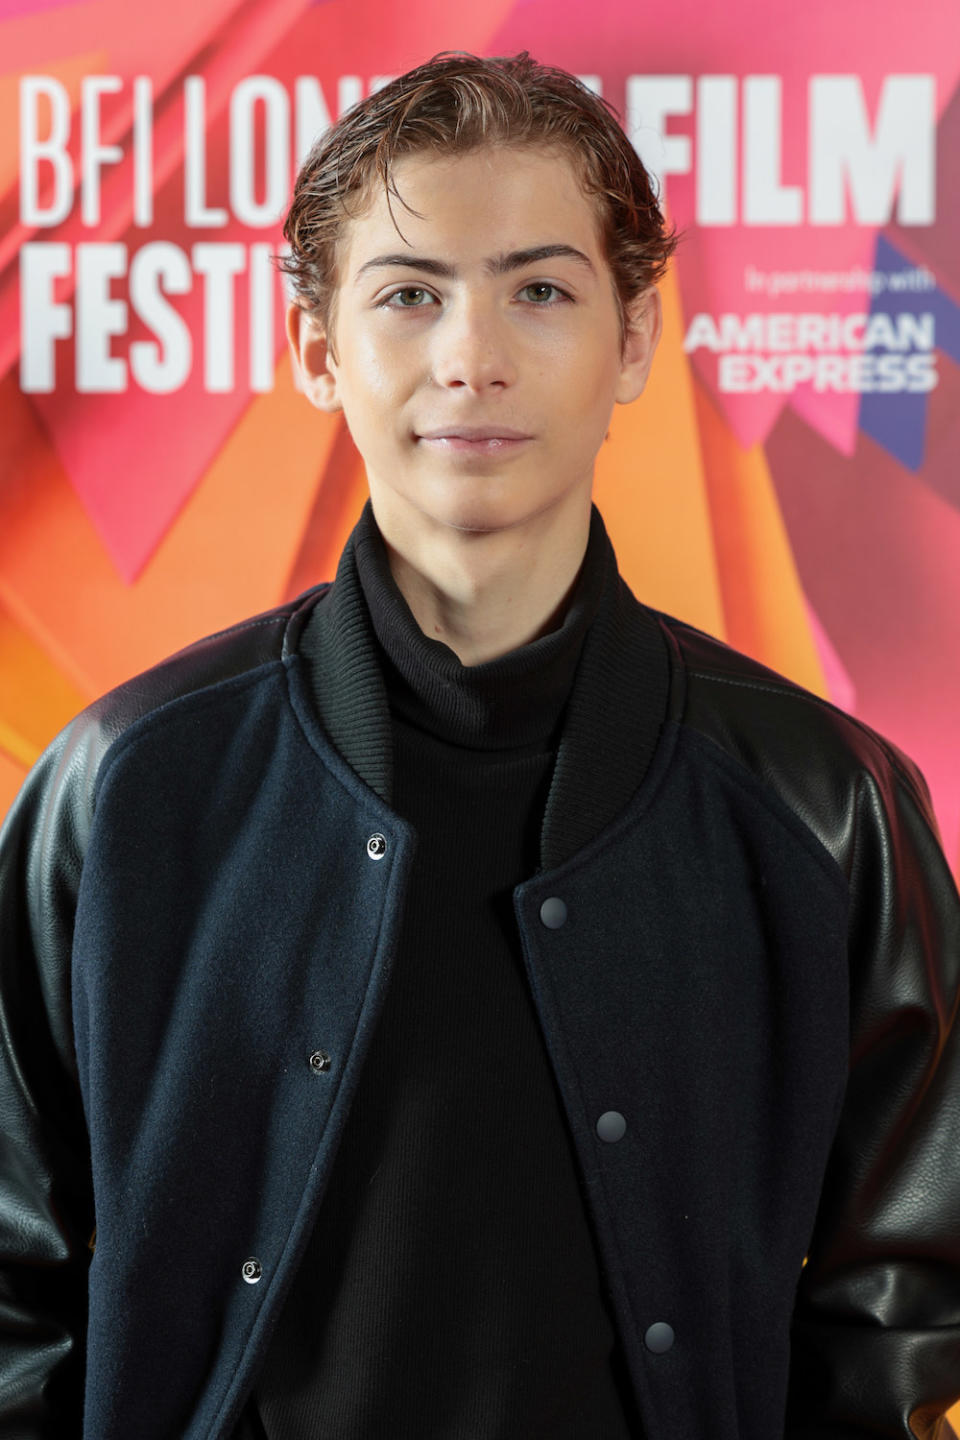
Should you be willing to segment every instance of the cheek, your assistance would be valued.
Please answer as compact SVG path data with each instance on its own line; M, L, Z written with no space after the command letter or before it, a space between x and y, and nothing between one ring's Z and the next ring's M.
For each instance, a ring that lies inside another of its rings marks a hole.
M382 346L359 339L344 354L338 379L341 399L353 425L362 428L372 423L381 426L385 412L395 409L400 400L402 391L399 369L389 352L385 353Z
M584 420L594 416L606 428L607 419L613 407L619 368L607 347L593 346L586 343L579 351L575 368L571 374L568 399L571 410L575 410Z
M583 328L575 335L567 334L555 337L539 368L545 384L581 411L591 409L613 391L619 371L617 347L605 324L601 323L594 328Z
M389 395L395 386L397 369L391 348L372 340L365 340L358 347L356 365L364 387L372 396Z

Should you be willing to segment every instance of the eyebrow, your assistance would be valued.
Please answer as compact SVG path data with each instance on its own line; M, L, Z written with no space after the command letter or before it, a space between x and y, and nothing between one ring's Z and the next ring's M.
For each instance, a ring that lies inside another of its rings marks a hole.
M508 273L548 259L559 258L571 259L585 266L592 274L596 274L595 266L586 254L565 242L531 247L499 254L486 260L484 266L488 273L495 275ZM375 268L392 267L410 268L445 279L457 279L457 271L454 266L439 260L405 254L389 254L376 257L364 263L356 273L355 280L359 280L364 273Z

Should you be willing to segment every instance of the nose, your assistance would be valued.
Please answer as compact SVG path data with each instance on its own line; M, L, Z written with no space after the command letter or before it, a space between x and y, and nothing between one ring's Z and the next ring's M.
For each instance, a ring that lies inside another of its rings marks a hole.
M480 301L467 300L462 303L450 306L440 322L434 329L433 374L436 383L445 388L465 388L477 393L510 387L516 379L516 358L505 318L498 315L494 306Z

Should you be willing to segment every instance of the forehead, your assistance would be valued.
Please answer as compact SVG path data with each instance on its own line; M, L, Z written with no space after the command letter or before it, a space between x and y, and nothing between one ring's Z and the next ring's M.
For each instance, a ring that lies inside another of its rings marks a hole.
M445 251L436 258L455 258L467 265L472 258L544 244L568 244L602 259L602 219L597 199L586 194L570 156L555 148L495 145L452 156L421 152L401 157L392 165L392 183L398 193L388 197L378 176L361 197L361 208L344 222L339 248L338 281L349 284L362 264L380 250L410 250L411 256Z

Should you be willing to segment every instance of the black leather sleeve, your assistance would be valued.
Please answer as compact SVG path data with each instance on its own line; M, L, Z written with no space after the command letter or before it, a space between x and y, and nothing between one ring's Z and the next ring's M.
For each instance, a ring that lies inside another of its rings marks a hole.
M773 789L835 859L849 886L848 980L850 1040L848 1078L794 1310L785 1440L948 1440L945 1412L960 1398L960 927L960 896L942 849L925 781L908 757L861 722L689 626L671 621L686 667L685 718Z
M4 1440L64 1440L81 1435L86 1293L93 1215L87 1135L77 1081L71 1024L70 965L73 913L89 814L87 787L94 736L76 721L43 756L29 776L0 834L0 1215L0 1437Z
M847 834L832 837L848 870L851 896L850 947L851 1044L849 1078L807 1263L802 1273L794 1313L788 1440L863 1440L867 1437L937 1440L952 1433L942 1416L960 1394L960 1027L956 1021L960 986L960 900L936 834L925 785L914 767L893 752L888 763L863 771L848 815Z
M102 759L118 736L142 716L187 693L278 660L289 617L301 603L300 599L202 640L114 690L79 715L51 745L29 775L0 833L0 1440L70 1440L81 1435L87 1318L87 1279L93 1244L94 1212L88 1135L78 1081L73 1035L71 960L77 899L94 809L94 790Z

